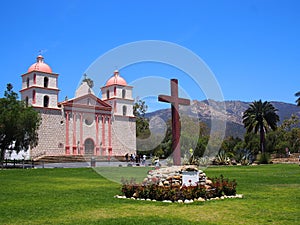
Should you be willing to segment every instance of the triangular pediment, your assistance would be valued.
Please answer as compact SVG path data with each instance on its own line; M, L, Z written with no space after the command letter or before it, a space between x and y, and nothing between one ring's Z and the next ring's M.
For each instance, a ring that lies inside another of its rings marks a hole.
M75 108L79 108L83 110L86 109L86 110L95 109L100 110L111 111L112 107L107 103L103 101L94 95L92 94L87 94L82 96L61 102L58 104L61 106Z

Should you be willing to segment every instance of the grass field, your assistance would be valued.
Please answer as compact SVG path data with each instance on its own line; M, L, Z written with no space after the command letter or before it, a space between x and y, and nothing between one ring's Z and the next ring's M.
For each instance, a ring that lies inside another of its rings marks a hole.
M210 167L205 171L208 176L213 177L222 174L226 177L238 180L238 193L244 194L244 199L228 199L216 201L210 201L202 203L198 202L191 204L176 204L118 199L112 197L120 192L120 185L104 178L98 174L95 170L87 168L77 169L39 169L17 170L0 170L0 224L286 224L300 224L300 167L296 165L260 165L262 166L236 167ZM97 169L106 176L121 177L123 173L141 176L146 172L145 168L114 168L110 171L102 168Z

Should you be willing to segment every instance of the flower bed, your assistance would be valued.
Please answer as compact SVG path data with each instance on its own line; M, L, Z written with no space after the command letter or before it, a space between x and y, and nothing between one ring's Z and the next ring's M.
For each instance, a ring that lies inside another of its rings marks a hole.
M146 199L160 201L180 202L184 202L188 200L193 200L200 199L206 200L220 198L226 196L236 196L236 188L237 184L235 180L230 181L230 180L225 178L221 175L220 177L216 178L208 179L209 182L204 183L206 184L199 183L196 185L184 186L172 185L172 182L167 186L160 185L159 183L154 183L150 184L148 183L136 184L133 180L129 181L123 181L121 192L128 198L141 199Z

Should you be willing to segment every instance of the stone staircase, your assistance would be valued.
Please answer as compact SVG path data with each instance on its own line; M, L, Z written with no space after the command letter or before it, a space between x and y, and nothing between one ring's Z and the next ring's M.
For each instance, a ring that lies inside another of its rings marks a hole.
M96 161L97 162L105 162L109 161L114 162L123 161L125 160L123 156L113 156L109 158L108 156L103 156L83 155L56 155L58 156L52 155L46 155L39 158L33 161L35 161L35 164L46 163L63 163L82 162L91 162L92 159Z

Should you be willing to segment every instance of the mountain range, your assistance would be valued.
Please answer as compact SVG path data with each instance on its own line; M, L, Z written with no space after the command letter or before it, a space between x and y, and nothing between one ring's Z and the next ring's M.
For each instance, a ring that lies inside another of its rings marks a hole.
M198 120L204 122L208 128L211 126L211 118L214 118L215 124L224 124L224 121L226 121L226 128L225 135L230 136L243 138L245 130L242 120L243 114L249 106L250 102L236 101L227 101L223 102L211 100L202 100L204 101L192 100L190 106L180 106L180 116L185 115L191 117L198 118ZM277 113L280 119L280 123L284 120L290 118L293 114L298 116L300 119L300 107L294 104L287 103L281 102L271 101L271 104L278 110ZM171 118L171 109L162 109L146 114L146 117L150 119L152 118L160 118L166 121ZM153 125L161 126L158 119L156 124L154 119L154 122L152 119L152 127Z

